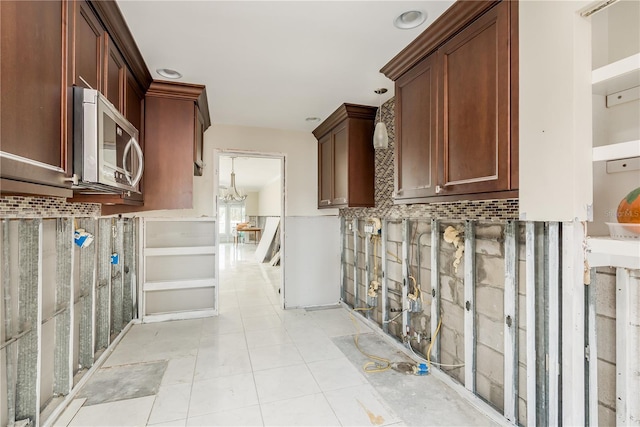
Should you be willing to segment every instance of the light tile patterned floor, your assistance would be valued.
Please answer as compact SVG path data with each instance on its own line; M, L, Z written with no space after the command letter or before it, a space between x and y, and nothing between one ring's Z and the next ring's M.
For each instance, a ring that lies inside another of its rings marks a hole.
M221 274L219 298L220 314L213 318L134 325L105 362L104 367L160 360L168 361L158 393L154 395L71 409L72 413L63 413L64 425L77 426L232 426L271 425L275 426L406 425L400 413L394 411L363 373L334 342L335 337L354 335L356 329L347 311L342 308L312 311L280 309L278 289L280 268L260 265L252 261L253 244L239 245L239 249L225 245ZM489 425L488 419L466 407L471 414L469 424ZM419 425L443 424L442 420L423 419ZM360 332L372 332L366 325L360 324Z

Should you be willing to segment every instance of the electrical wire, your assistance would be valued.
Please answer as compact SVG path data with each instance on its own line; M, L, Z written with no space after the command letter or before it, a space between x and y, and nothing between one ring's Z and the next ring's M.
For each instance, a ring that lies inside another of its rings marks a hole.
M391 369L391 361L387 359L377 356L369 354L363 351L359 345L358 340L360 333L360 328L353 314L353 311L365 311L372 310L373 306L368 308L354 308L350 313L350 317L356 328L357 332L354 336L354 342L357 349L365 356L374 361L367 361L363 366L363 370L368 373L377 373L386 371Z
M431 362L428 361L423 357L416 353L415 352L409 343L408 342L405 346L409 349L414 356L416 358L422 361L433 364L434 365L444 367L449 367L456 368L463 367L466 365L464 364L445 364L431 361Z

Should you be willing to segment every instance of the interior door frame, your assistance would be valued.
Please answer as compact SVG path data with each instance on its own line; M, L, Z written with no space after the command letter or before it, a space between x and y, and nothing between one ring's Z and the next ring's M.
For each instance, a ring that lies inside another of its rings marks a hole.
M218 214L219 204L218 200L219 192L219 160L221 156L228 157L234 156L237 157L243 157L273 159L280 160L281 175L280 180L281 192L280 205L281 203L280 218L280 232L279 236L280 240L280 266L281 270L280 281L280 292L279 296L280 302L280 308L284 309L285 295L286 290L285 283L284 267L285 259L285 229L286 207L287 194L286 183L286 169L287 155L284 153L251 151L247 150L229 149L214 148L214 166L215 170L214 175L214 210L216 219L218 220ZM218 253L220 253L220 244L218 227L216 227L216 240L218 247Z

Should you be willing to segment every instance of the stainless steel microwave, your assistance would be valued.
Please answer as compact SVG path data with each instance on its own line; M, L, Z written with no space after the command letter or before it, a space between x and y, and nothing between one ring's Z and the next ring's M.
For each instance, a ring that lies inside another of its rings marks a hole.
M139 131L97 90L75 87L73 91L74 99L74 173L77 180L74 184L74 190L86 193L110 193L139 192L139 183L142 176L144 164L143 154L138 141Z

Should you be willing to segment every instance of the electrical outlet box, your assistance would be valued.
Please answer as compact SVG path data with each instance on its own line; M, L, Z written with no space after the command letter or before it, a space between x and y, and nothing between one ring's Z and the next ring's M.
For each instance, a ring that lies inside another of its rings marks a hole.
M376 218L370 218L365 221L364 225L364 229L365 233L370 234L380 234L381 228L381 223L380 219Z

